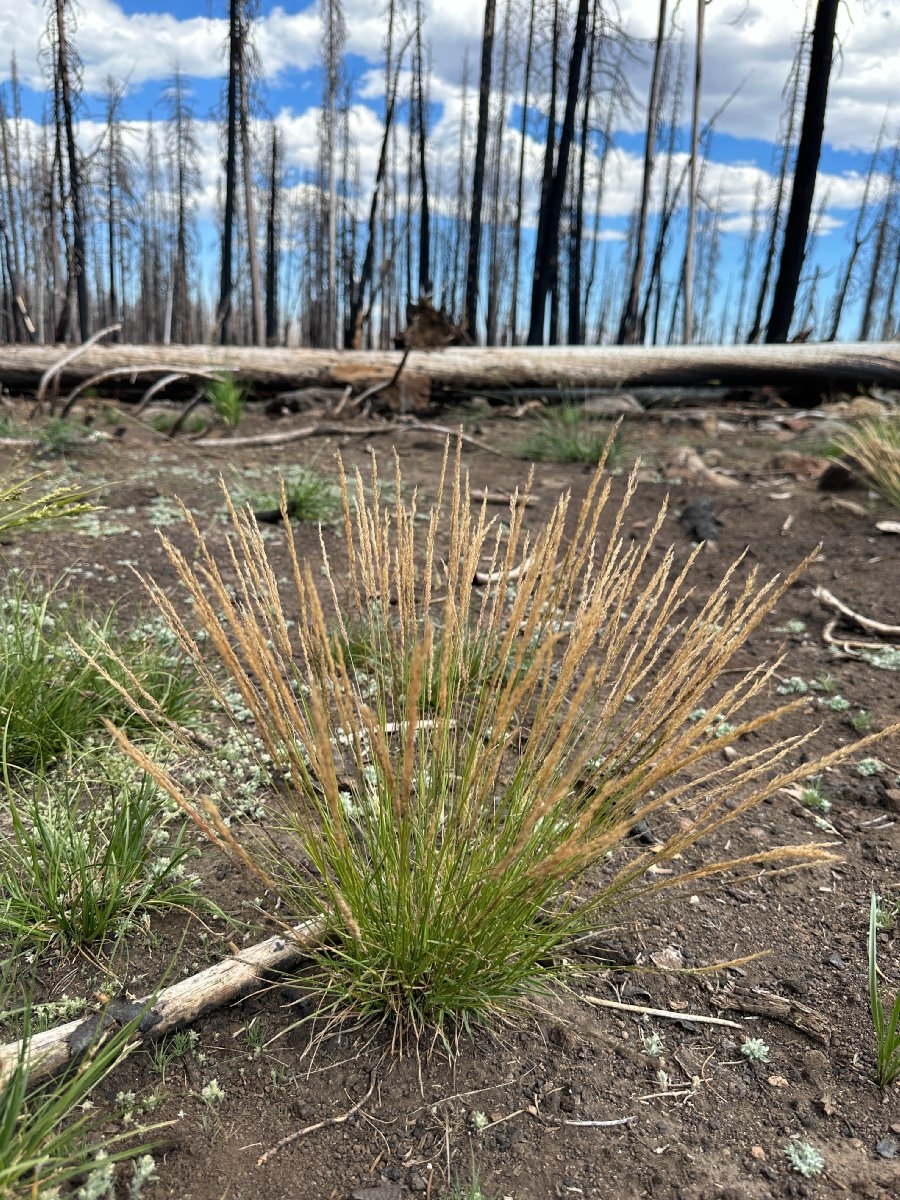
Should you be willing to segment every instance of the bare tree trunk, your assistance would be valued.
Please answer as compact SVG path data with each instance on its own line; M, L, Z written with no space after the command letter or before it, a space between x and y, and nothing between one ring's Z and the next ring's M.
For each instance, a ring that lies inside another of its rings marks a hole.
M587 27L591 0L579 0L570 61L565 108L555 168L552 174L545 204L539 217L534 283L532 295L529 345L540 345L543 339L543 327L547 296L553 288L555 292L556 321L551 320L551 325L558 324L558 286L559 230L566 188L569 157L574 134L575 118L580 85L582 64L587 37ZM555 342L554 332L551 328L551 344Z
M416 0L415 40L416 44L416 126L418 138L418 161L421 205L418 271L418 289L420 297L432 295L432 282L430 264L430 243L431 237L426 149L428 125L424 77L422 43L422 31L423 19L422 0Z
M736 342L741 338L743 326L745 304L748 294L756 246L759 237L761 225L762 193L762 182L758 180L754 195L754 200L751 215L751 227L745 243L743 265L741 279L741 284L732 340Z
M273 120L271 130L271 142L268 205L266 228L265 307L265 338L267 346L275 346L278 340L278 269L280 178L279 171L279 144L277 123Z
M240 77L243 61L243 39L242 0L229 0L229 67L227 89L226 135L227 139L224 205L219 298L216 320L219 344L226 345L232 342L233 254L239 108Z
M823 137L839 0L817 0L803 120L794 175L791 203L786 224L778 276L776 281L766 339L769 344L786 341L789 334L805 251Z
M488 254L488 290L486 320L487 333L486 340L488 345L497 345L500 302L500 288L499 284L500 204L503 164L503 152L510 44L511 0L507 0L504 19L500 71L500 94L496 118L493 123L492 140L490 219Z
M775 266L776 254L781 226L782 211L795 133L803 69L803 59L807 36L806 19L785 89L787 96L787 120L781 144L781 152L776 193L774 198L768 240L764 254L763 269L758 292L754 319L747 339L749 343L758 342L762 335L763 312L767 303L771 276Z
M252 161L252 149L249 122L249 110L247 64L245 60L242 64L239 83L241 155L242 160L248 261L251 291L252 341L254 345L265 345L265 335L258 251Z
M384 131L370 206L367 244L359 279L351 305L346 331L345 344L348 349L360 350L362 343L362 331L365 314L364 309L366 292L372 284L375 260L378 202L381 189L386 173L390 140L393 127L393 119L399 85L399 79L405 45L397 56L393 75L389 82Z
M692 103L689 192L688 197L688 225L686 239L684 274L684 344L689 345L693 339L693 305L694 247L698 185L699 113L702 84L702 61L705 8L709 0L697 0L695 63Z
M601 136L602 147L600 152L593 218L593 235L591 239L588 273L584 294L582 322L583 327L587 330L589 306L596 278L599 240L599 231L606 171L612 139L612 128L617 100L617 95L625 54L625 43L623 39L620 45L610 86L609 100ZM598 341L606 325L605 312L598 322ZM603 305L608 304L608 296L604 295Z
M462 272L462 247L466 229L466 220L468 213L466 199L467 192L466 141L468 113L469 59L467 49L464 54L462 70L460 116L458 146L457 187L452 257L452 275L449 287L449 308L456 315L462 311L463 298L459 293Z
M644 331L640 328L639 313L639 303L643 277L646 233L649 211L658 117L661 70L665 41L667 10L667 0L659 0L658 24L654 52L649 95L641 197L637 223L634 260L629 288L620 323L617 341L620 345L635 344L643 341Z
M77 82L77 63L73 48L70 48L67 29L69 0L53 0L56 38L56 69L58 77L64 122L72 221L72 263L78 315L80 340L85 342L89 336L90 323L86 273L86 258L83 181L74 125L75 91L71 76L74 68Z
M513 276L510 321L510 333L512 345L517 343L519 278L521 257L521 235L524 200L524 165L528 110L530 95L529 89L531 73L534 35L536 0L530 0L529 9L529 24L525 57L521 128L514 224L513 249Z
M472 187L472 199L466 281L465 310L465 327L473 342L477 340L477 307L479 288L480 255L486 150L489 128L489 106L496 8L496 0L485 0L485 8L479 93L479 112L476 139L476 148Z
M657 224L653 254L640 317L641 327L646 331L651 303L653 303L654 315L650 344L657 344L663 289L663 269L668 243L668 232L678 206L678 201L686 176L686 169L681 172L677 185L673 185L674 163L679 129L683 90L685 51L685 38L681 35L674 89L670 86L672 66L672 49L669 45L664 56L660 89L660 106L671 94L671 115L664 145L665 171L660 215Z
M869 340L874 322L874 315L876 303L881 287L881 275L882 265L894 214L898 180L898 166L900 166L900 140L894 145L886 192L877 226L876 239L869 271L869 281L866 293L860 327L859 341Z
M864 235L862 231L868 216L868 207L871 188L877 167L885 127L882 123L875 149L869 163L862 201L857 213L850 252L844 265L844 269L835 296L832 313L832 323L825 340L832 341L836 340L853 271L860 251L872 230Z
M599 23L600 12L599 0L594 0L585 77L579 160L578 180L575 189L575 200L569 247L568 300L568 343L574 345L584 343L584 328L581 305L582 277L582 250L584 219L584 196L586 184L586 169L589 138L595 59L598 53Z
M560 45L563 19L560 9L560 0L554 0L551 46L551 67L548 112L536 237L532 274L532 287L529 316L529 330L526 340L529 345L533 344L535 291L543 255L543 234L542 225L546 219L547 204L553 173L556 140ZM543 340L544 314L542 310L537 345ZM546 305L547 290L544 295Z

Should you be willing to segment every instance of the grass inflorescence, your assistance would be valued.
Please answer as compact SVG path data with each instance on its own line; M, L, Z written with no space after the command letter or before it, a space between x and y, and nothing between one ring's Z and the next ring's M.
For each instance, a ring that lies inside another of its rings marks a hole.
M873 487L895 507L900 508L900 413L888 412L882 416L868 417L847 431L840 440L840 449L852 457L869 479Z

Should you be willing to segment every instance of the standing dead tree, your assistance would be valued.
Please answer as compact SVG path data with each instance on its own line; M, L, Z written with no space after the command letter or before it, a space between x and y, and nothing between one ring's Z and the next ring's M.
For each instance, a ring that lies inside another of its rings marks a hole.
M817 0L803 118L795 168L792 192L779 267L766 334L766 343L785 342L789 335L806 247L823 137L839 0Z
M489 130L489 107L496 11L496 0L485 0L485 6L479 91L479 106L475 158L472 186L472 198L466 280L464 327L474 342L477 335L477 306L479 287L481 236L486 154Z
M656 133L659 111L660 88L667 21L667 0L659 0L658 23L653 57L647 115L641 195L636 228L634 256L629 287L620 322L617 340L620 345L635 344L643 341L644 334L639 317L639 305L644 267L646 234L650 205L651 189L655 155Z
M546 304L552 288L558 283L559 234L567 181L569 158L574 136L576 112L580 88L590 9L590 0L579 0L572 43L563 122L554 164L552 168L544 202L539 215L535 254L535 262L528 344L542 345ZM548 127L547 161L553 161L552 145L553 130Z

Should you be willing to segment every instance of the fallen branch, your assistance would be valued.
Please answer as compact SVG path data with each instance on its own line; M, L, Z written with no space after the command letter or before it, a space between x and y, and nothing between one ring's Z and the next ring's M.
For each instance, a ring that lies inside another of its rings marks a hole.
M370 1073L368 1089L363 1097L349 1109L338 1116L326 1118L286 1136L259 1157L256 1166L262 1166L279 1151L308 1134L328 1126L344 1123L359 1110L362 1106L371 1096L374 1090L376 1081L376 1074L374 1068Z
M795 1000L790 1000L777 994L763 991L734 991L719 993L715 998L715 1004L718 1008L771 1019L798 1029L823 1045L830 1045L831 1028L819 1013Z
M113 1000L101 1012L34 1035L28 1041L25 1050L29 1082L33 1084L71 1065L89 1047L96 1045L98 1034L124 1025L142 1015L135 1036L139 1039L156 1040L194 1021L206 1013L241 998L274 974L280 974L297 966L310 948L320 941L325 923L316 918L296 927L289 933L271 937L159 992L138 1001ZM0 1093L21 1059L24 1045L18 1041L0 1046Z
M83 381L71 390L61 411L61 417L67 416L80 395L91 387L117 377L130 377L133 383L139 374L152 373L167 370L163 365L139 368L126 366L103 371ZM154 388L158 391L162 385L170 383L180 378L195 378L217 383L222 380L222 374L215 372L194 370L169 374L154 384L148 392L151 397L154 393ZM146 406L148 393L145 393L138 407L138 413Z
M277 433L252 435L231 438L203 437L193 441L194 447L209 448L266 446L281 445L313 436L366 435L376 434L390 431L395 426L375 424L362 426L344 425L340 423L322 422L313 425L307 425Z
M832 608L867 632L892 637L900 637L900 626L887 624L861 615L850 608L842 602L832 593L824 587L818 586L813 590L813 596L822 603Z
M104 337L121 329L121 323L116 323L99 331L83 342L65 354L45 370L39 381L34 405L29 415L29 419L34 416L38 408L43 401L49 383L69 365L98 343Z
M351 406L355 409L361 409L364 403L376 395L396 385L405 366L412 348L407 347L393 375L386 381L372 385L357 396L353 398ZM343 401L338 409L345 407Z
M565 1119L562 1123L567 1126L580 1127L614 1127L626 1125L632 1122L636 1119L633 1115L625 1117L603 1120L575 1119Z
M581 995L581 1000L592 1006L601 1007L679 1021L694 1022L724 1026L741 1030L741 1025L732 1021L707 1015L663 1010Z
M880 650L885 650L889 648L890 643L867 641L836 636L835 631L839 622L840 618L834 618L826 625L822 635L824 642L828 645L837 647L844 656L853 659L860 659L861 655L857 653L857 649Z
M458 439L494 455L506 458L511 456L478 438L465 433L461 427L453 428L441 425L412 421L407 423L385 427L399 433L404 432L433 432L454 439Z

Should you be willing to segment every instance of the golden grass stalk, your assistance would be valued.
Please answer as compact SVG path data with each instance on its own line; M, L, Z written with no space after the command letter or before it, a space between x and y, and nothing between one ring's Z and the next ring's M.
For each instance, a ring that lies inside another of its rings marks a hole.
M828 862L832 852L820 844L770 847L755 855L722 862L699 860L692 846L783 787L861 751L877 734L809 763L797 761L804 735L758 743L758 735L797 705L766 706L774 664L758 666L709 698L722 673L806 564L784 578L763 579L738 559L704 600L689 587L694 553L678 568L674 552L656 549L663 512L643 542L627 541L623 531L637 475L627 479L623 500L614 504L610 480L599 469L576 512L564 495L540 529L525 528L525 494L514 498L503 529L472 503L458 448L445 458L434 502L426 516L404 494L398 462L392 500L384 497L374 465L369 486L341 472L345 564L337 571L323 545L320 565L300 557L288 520L284 527L292 583L282 590L251 512L237 510L225 493L234 537L223 569L191 519L193 557L162 540L191 604L186 609L148 579L151 594L215 699L237 721L228 695L236 688L271 759L276 815L267 824L228 824L211 802L178 795L177 779L158 768L155 777L214 842L276 893L286 922L324 913L331 933L314 976L328 1004L391 1017L416 1031L502 1012L542 985L555 952L622 902L726 871ZM659 843L643 852L626 836L635 823L650 814L659 828ZM720 752L753 734L755 749L728 763ZM119 742L144 766L147 759L120 734ZM475 586L475 575L487 562L490 584ZM209 637L202 652L192 629L197 624ZM665 878L650 870L664 862L673 870ZM602 875L583 878L598 863Z

